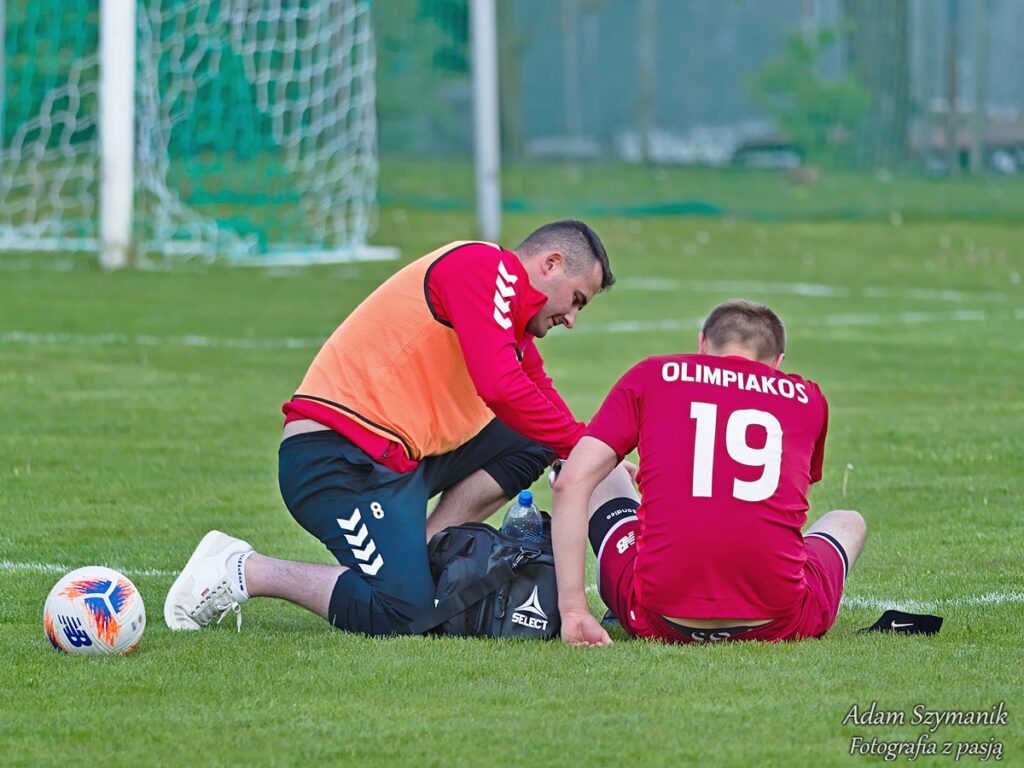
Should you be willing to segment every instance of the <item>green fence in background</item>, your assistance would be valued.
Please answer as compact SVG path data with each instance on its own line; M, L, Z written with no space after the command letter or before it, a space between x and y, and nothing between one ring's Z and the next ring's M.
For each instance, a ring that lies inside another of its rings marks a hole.
M955 217L1017 219L1024 215L1024 47L1024 5L1010 0L686 0L498 0L504 209L573 214L706 214L768 219ZM374 3L381 172L379 192L383 204L443 209L472 207L472 102L468 37L468 0L389 0Z
M497 0L504 208L547 215L705 215L765 220L962 218L1019 221L1024 215L1024 10L1020 0ZM138 0L135 225L138 252L236 257L339 252L361 246L376 227L376 205L442 210L473 208L473 132L468 0ZM10 0L2 5L4 65L0 114L0 248L95 250L99 202L99 17L96 0Z

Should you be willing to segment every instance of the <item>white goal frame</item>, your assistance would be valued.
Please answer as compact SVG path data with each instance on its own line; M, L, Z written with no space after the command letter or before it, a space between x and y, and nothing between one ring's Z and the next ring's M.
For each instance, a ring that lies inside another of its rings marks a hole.
M169 135L184 109L161 93L166 76L157 68L171 57L161 24L178 24L181 14L173 0L100 0L98 50L70 60L73 76L66 86L45 94L42 111L31 122L49 131L55 123L44 106L74 91L74 108L84 110L70 117L96 128L93 140L62 147L55 162L48 147L27 143L25 127L7 147L0 147L6 178L0 190L0 251L93 251L107 270L168 260L225 258L234 265L297 265L397 258L398 249L369 246L365 241L376 225L377 158L373 46L369 0L326 0L297 21L287 3L222 0L219 6L189 5L211 11L199 21L212 45L231 45L254 89L254 106L272 127L262 136L276 147L274 157L290 178L288 189L297 202L277 219L273 208L268 214L274 234L261 242L190 206L177 190L168 187ZM186 94L208 75L193 62L174 59L168 72L184 72ZM70 192L50 177L67 177L73 171L84 183ZM269 37L255 31L266 17L278 25ZM62 222L63 200L76 207L69 226ZM6 37L4 0L0 0L0 42ZM304 88L298 101L280 85ZM94 109L85 110L82 94L92 93ZM248 171L260 178L264 172L258 165ZM48 161L32 162L46 152ZM193 27L179 34L196 34Z

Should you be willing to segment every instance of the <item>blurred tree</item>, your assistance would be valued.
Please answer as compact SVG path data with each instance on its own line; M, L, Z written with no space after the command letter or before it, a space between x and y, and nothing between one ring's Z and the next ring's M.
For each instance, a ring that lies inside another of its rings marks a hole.
M469 19L468 0L420 0L418 14L421 20L434 23L442 32L441 41L433 51L433 65L439 70L462 74L469 72Z
M389 0L375 4L378 41L378 109L381 116L381 145L384 150L398 149L426 155L441 148L450 150L465 149L466 116L452 111L452 91L447 86L454 82L464 83L468 98L470 70L469 0ZM523 154L524 140L521 63L529 37L529 30L516 23L516 3L499 0L496 4L499 45L499 87L502 151L507 157L518 158Z
M973 90L974 94L970 128L970 169L973 174L981 173L984 169L987 117L987 89L989 52L988 29L988 0L976 0L974 8L973 73L974 77Z
M848 62L851 69L871 94L870 108L857 133L856 139L858 159L863 163L888 166L900 165L908 158L909 73L909 49L908 30L909 8L907 0L844 0L844 11L850 27L846 37Z
M637 7L638 17L637 30L638 28L637 107L638 130L640 141L641 162L651 162L651 140L655 127L656 71L657 9L656 0L639 0Z
M959 101L958 92L959 87L957 65L959 44L958 43L959 7L958 0L947 0L946 44L944 53L946 77L946 109L944 125L944 143L947 173L958 176L961 165L957 134Z
M470 96L468 65L468 0L390 0L374 4L374 30L377 43L377 108L379 119L379 142L382 153L427 155L464 152L471 134L465 108Z
M855 160L852 150L851 137L857 130L869 107L870 94L855 75L849 74L841 78L825 78L819 74L819 63L824 52L837 43L838 35L834 28L822 28L815 30L800 30L789 35L779 56L766 62L762 69L748 84L751 97L772 115L787 138L798 143L809 160L840 165L849 164Z
M528 28L517 25L515 14L515 2L496 2L499 48L499 59L498 66L502 155L510 159L518 159L523 155L525 142L521 64L530 35Z

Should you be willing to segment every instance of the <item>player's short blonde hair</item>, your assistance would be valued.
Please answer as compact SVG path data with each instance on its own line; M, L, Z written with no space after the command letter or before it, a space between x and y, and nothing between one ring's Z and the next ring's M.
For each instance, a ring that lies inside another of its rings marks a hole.
M785 352L786 340L785 328L777 315L768 306L743 299L731 299L716 306L704 322L702 332L710 347L717 349L732 345L740 345L751 350L758 361L771 362Z

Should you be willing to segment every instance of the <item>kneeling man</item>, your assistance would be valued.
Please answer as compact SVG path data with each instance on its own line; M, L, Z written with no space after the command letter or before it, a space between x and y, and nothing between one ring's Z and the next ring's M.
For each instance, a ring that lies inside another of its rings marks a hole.
M862 549L866 533L865 521L856 511L829 511L805 533L808 486L821 478L828 405L817 384L779 369L785 354L785 332L781 321L767 306L734 299L713 309L698 337L699 353L650 357L630 369L611 390L553 486L553 530L563 641L579 645L605 645L612 641L589 611L584 590L584 567L588 514L590 542L597 556L599 592L629 635L677 643L725 640L785 640L822 636L836 620L846 575ZM639 454L639 498L624 468L615 466L636 447Z

